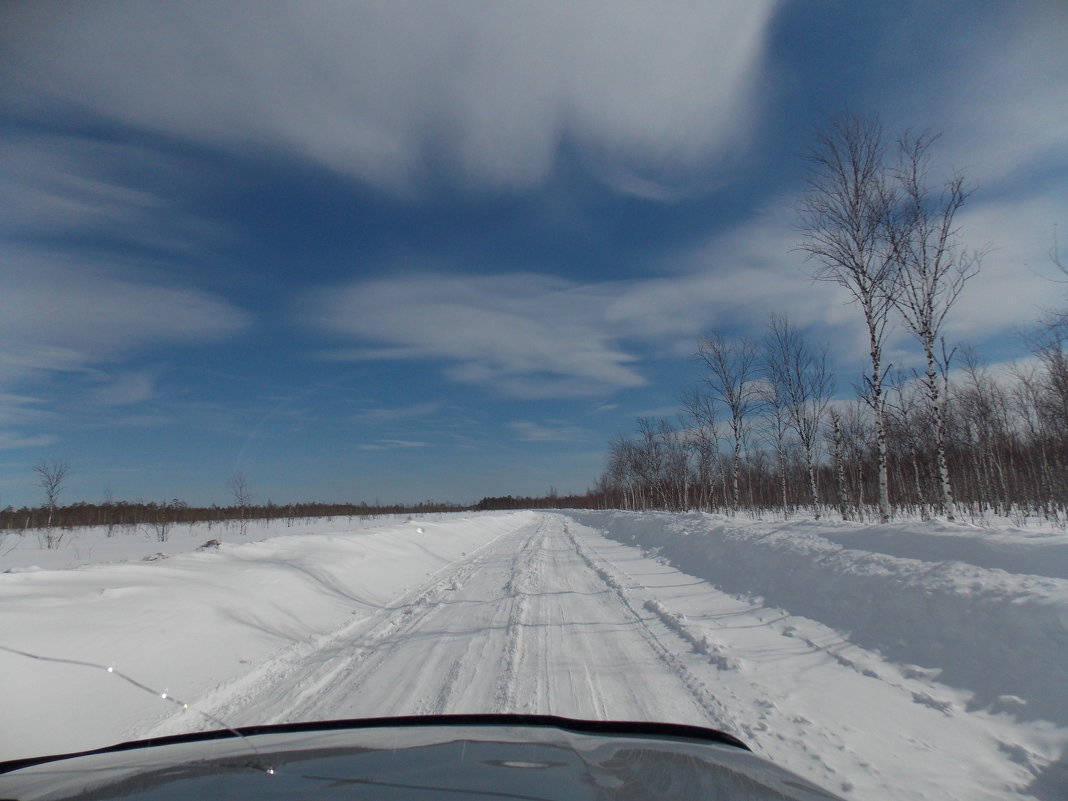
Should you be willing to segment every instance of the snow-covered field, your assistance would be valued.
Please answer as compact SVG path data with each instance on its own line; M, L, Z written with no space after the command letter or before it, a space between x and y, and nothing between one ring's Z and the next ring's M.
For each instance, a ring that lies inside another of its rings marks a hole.
M515 512L250 526L244 537L236 527L176 527L165 544L139 532L73 531L60 550L41 550L32 534L0 542L0 648L0 669L0 759L89 748L133 738L227 725L436 712L536 712L578 717L663 720L710 725L738 734L759 753L842 795L859 799L1066 799L1068 789L1068 536L1047 529L997 530L939 523L868 526L819 521L763 522L710 516L597 512ZM222 546L195 550L214 537Z

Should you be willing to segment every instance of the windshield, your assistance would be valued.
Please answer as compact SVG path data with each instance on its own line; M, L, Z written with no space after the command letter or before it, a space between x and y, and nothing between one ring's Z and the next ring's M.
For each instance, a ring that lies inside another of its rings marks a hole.
M0 710L0 761L192 731L303 721L405 715L516 713L687 724L719 729L830 792L861 798L1056 798L1068 793L1068 427L1063 230L1068 169L1068 15L1061 4L718 2L12 2L0 6Z

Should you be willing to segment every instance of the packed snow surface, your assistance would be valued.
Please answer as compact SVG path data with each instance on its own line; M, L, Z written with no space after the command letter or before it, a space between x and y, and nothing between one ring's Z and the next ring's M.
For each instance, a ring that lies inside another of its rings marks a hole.
M762 755L849 799L1068 799L1068 536L1051 531L991 530L942 522L873 526L819 521L767 522L703 515L531 512L253 525L247 527L176 527L162 544L140 533L72 531L59 550L41 550L32 534L0 539L0 660L0 759L92 748L123 740L198 729L302 720L461 712L531 712L583 718L645 719L708 725L734 733Z

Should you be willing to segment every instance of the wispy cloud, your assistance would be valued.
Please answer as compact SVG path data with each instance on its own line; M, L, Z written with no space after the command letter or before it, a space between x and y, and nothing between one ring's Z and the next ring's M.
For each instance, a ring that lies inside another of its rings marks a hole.
M32 396L0 392L0 425L8 424L16 422L41 421L49 419L53 414L45 408L47 404L44 399Z
M965 169L982 188L998 183L1011 186L1020 178L1032 184L1035 175L1068 167L1068 106L1063 102L1068 89L1068 61L1064 56L1064 35L1068 28L1068 4L1053 2L995 6L978 18L986 20L987 26L947 41L944 49L945 67L930 74L910 92L903 105L932 111L935 119L911 120L917 127L935 126L945 131L945 147L955 166Z
M419 441L402 440L394 439L382 439L372 443L364 444L357 447L362 450L381 450L404 449L415 449L432 447L431 443Z
M967 285L946 327L951 338L964 340L998 334L1011 335L1037 321L1045 309L1063 306L1068 294L1064 286L1051 279L1059 277L1049 257L1058 223L1068 222L1068 208L1055 197L1039 195L1007 201L984 202L978 194L975 202L960 215L961 232L965 242L971 248L990 247L983 259L981 273Z
M487 386L498 394L530 398L587 396L645 384L643 366L657 351L676 357L693 353L698 336L714 327L760 340L770 313L787 314L793 323L834 344L833 356L841 365L862 364L868 352L862 318L846 290L832 283L813 281L813 266L796 249L800 234L796 222L797 195L780 198L754 217L699 244L662 257L649 269L659 277L581 284L543 275L422 275L355 283L311 294L304 308L304 319L356 344L333 351L337 359L401 359L429 361L457 382ZM947 321L946 333L953 342L1014 335L1017 328L1038 315L1042 303L1058 288L1040 278L1026 265L1048 261L1056 204L1046 196L1018 202L985 201L977 194L959 217L962 246L971 249L992 245L980 276L968 284ZM889 355L899 364L910 363L912 346L905 329L892 330Z
M0 379L10 379L37 370L78 370L141 348L163 344L206 342L235 333L250 324L248 314L219 298L196 289L153 283L68 258L47 257L30 250L18 252L6 249L7 265L0 270L5 288L0 295L0 338L6 343L0 365Z
M647 194L656 174L685 175L714 157L741 147L760 106L752 90L759 76L775 0L742 0L702 4L671 0L650 4L638 0L552 1L523 4L474 2L307 5L296 1L256 5L189 0L182 3L79 4L61 9L50 4L25 4L0 27L0 65L13 97L32 106L60 102L83 106L122 122L225 147L259 146L288 152L392 190L411 189L426 164L435 162L472 187L533 186L547 177L563 141L613 165L617 185Z
M582 429L562 421L555 420L540 424L529 421L520 420L509 422L507 425L516 439L526 442L571 442L589 440L589 433Z
M0 449L15 449L45 447L55 443L58 439L56 436L47 434L29 435L22 435L12 432L0 431Z
M441 409L442 404L434 402L391 408L374 408L362 410L355 415L358 420L378 424L418 419L431 416Z
M204 251L211 245L229 241L229 231L207 216L194 214L182 208L180 196L199 179L205 167L187 158L126 142L72 134L33 134L0 134L0 145L5 151L4 170L0 178L0 204L6 209L5 220L23 241L97 243L183 256Z
M386 342L385 350L342 351L347 358L397 358L446 360L448 374L459 382L488 385L502 394L525 397L579 396L609 388L641 385L645 380L629 366L637 358L621 350L598 320L609 298L598 289L542 275L460 276L425 275L358 283L313 293L306 302L304 320L338 334L370 343Z
M135 404L152 398L155 394L155 382L156 376L154 371L141 370L123 372L107 377L104 383L94 388L90 393L90 397L93 402L105 406L123 406Z
M59 419L57 414L44 399L32 396L0 392L0 448L10 449L47 446L57 441L57 437L49 431L49 427Z
M848 358L864 356L863 327L845 294L829 284L815 285L796 248L795 198L784 198L753 218L698 245L661 257L649 269L659 277L583 284L539 274L473 275L426 274L354 283L314 292L305 299L303 320L356 343L332 351L333 359L401 359L429 361L455 381L485 386L501 395L526 398L581 397L645 385L642 362L658 351L676 357L692 353L702 332L717 327L760 338L770 313L787 313L796 324L840 337L847 344Z

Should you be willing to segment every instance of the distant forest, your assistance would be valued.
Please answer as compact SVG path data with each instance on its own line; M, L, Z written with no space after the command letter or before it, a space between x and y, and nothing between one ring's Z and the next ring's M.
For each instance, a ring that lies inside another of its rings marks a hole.
M608 507L636 510L705 510L722 512L833 513L842 519L869 520L879 518L878 445L872 412L864 400L822 405L810 419L814 433L811 465L800 438L784 416L790 412L766 397L770 387L759 379L760 363L754 358L748 383L751 391L734 419L716 391L714 373L682 403L677 420L639 418L635 435L621 436L610 445L608 463L595 494ZM902 376L890 384L886 407L887 488L892 514L924 518L935 515L981 519L990 514L1012 517L1038 516L1068 525L1068 353L1059 342L1040 351L1038 363L997 378L969 357L956 380L948 382L945 404L945 459L952 495L952 507L944 503L930 408L915 380Z
M313 502L284 504L272 503L200 507L189 505L178 499L160 502L136 502L118 501L99 503L78 502L67 505L25 507L17 508L9 506L0 510L0 530L65 529L86 526L105 526L119 531L142 527L152 530L158 526L188 523L218 523L228 521L269 521L303 520L327 517L355 517L370 518L386 515L476 511L491 511L542 508L598 508L602 506L595 492L578 495L513 496L487 497L470 506L429 500L414 504L320 503Z

